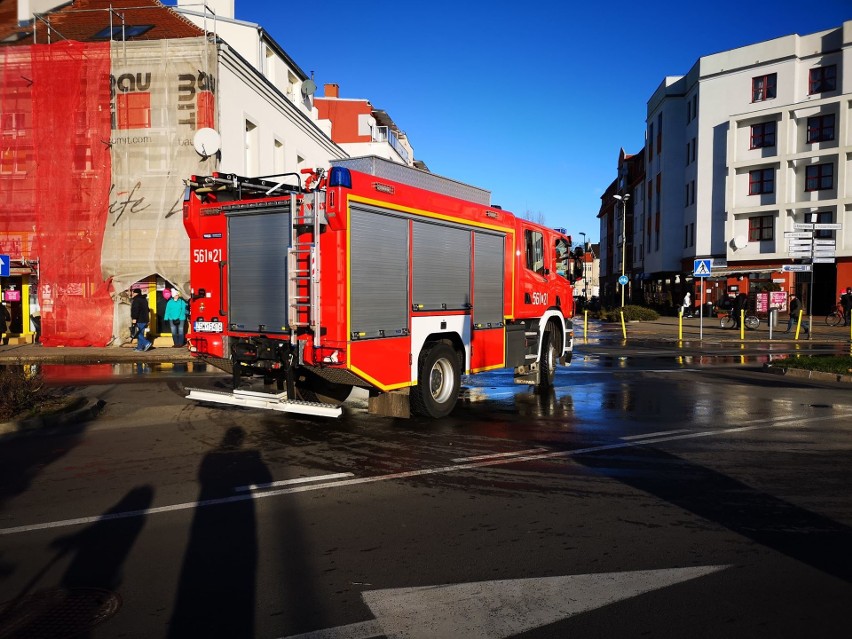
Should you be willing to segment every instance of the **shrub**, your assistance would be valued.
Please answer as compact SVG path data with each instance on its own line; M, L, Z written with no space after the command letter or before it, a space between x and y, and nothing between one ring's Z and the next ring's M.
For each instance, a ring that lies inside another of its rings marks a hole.
M623 309L625 321L652 321L659 318L659 314L654 310L646 307L631 305L624 306L626 307L605 308L593 315L598 319L608 322L621 322L621 312Z
M852 373L852 356L804 356L802 357L790 357L778 363L780 366L822 372L841 374L845 375Z
M6 420L23 412L38 407L45 399L47 394L41 373L28 366L20 365L10 365L8 366L0 366L0 419Z

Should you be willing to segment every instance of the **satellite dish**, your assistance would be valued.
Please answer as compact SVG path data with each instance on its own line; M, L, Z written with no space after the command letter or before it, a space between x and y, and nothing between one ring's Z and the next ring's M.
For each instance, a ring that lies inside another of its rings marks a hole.
M317 86L313 80L309 79L302 83L301 91L304 96L312 95L316 92Z
M741 249L747 246L747 241L745 237L740 235L734 237L731 241L731 243L734 249L737 250Z
M197 153L206 159L208 157L217 153L221 147L221 140L218 132L211 128L200 128L194 135L193 140L193 145Z

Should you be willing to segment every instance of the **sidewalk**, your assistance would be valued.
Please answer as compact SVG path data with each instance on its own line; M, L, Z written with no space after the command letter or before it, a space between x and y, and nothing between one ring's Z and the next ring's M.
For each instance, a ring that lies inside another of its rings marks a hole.
M47 347L37 344L23 344L0 346L0 364L34 363L73 364L142 362L140 363L190 362L196 360L186 348L172 348L170 337L161 337L156 339L153 348L146 352L136 352L130 343L115 347ZM703 318L703 339L699 318L683 318L682 341L699 342L703 345L727 345L737 343L796 343L794 332L785 335L786 321L779 322L779 328L774 330L770 341L768 324L763 320L757 330L746 330L741 341L739 329L721 329L718 318ZM626 322L627 341L636 340L672 342L678 342L678 317L660 317L656 321ZM823 317L814 317L814 325L810 338L802 331L798 343L823 343L846 344L852 343L849 327L827 327ZM607 323L589 321L589 339L622 340L622 328L619 322ZM583 315L574 317L575 339L584 340Z
M154 347L145 352L135 351L135 343L108 347L49 347L38 344L18 344L0 345L0 364L29 364L34 363L57 364L131 363L138 363L190 362L195 360L186 347L178 348L173 347L171 337L154 340Z
M745 330L742 340L739 329L721 329L719 318L714 317L702 318L682 318L682 341L701 341L705 344L758 343L797 343L795 336L795 327L788 333L784 333L786 326L786 318L779 322L777 327L773 328L771 341L768 322L764 319L756 330ZM625 323L628 343L631 339L679 341L679 317L661 316L657 320ZM814 316L810 339L803 329L800 333L798 343L852 343L852 334L849 327L838 326L830 327L825 324L825 318ZM589 338L623 339L621 322L602 323L597 321L589 321ZM584 339L584 319L582 315L574 316L575 339Z

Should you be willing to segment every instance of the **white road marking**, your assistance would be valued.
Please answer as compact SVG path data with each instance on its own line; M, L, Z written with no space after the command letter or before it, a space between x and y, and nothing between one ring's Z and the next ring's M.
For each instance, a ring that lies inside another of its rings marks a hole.
M548 452L549 449L541 448L532 449L486 455L450 459L454 462L460 463L484 460L505 458L543 452Z
M796 415L769 423L762 419L746 421L744 426L717 430L693 432L646 440L622 441L615 443L584 448L531 454L416 470L375 476L357 477L337 481L287 487L263 492L254 492L226 497L126 512L64 520L0 529L0 536L93 523L98 522L233 503L249 499L258 499L296 493L419 477L527 461L538 461L572 457L578 455L651 444L738 433L787 425L799 426L816 422L849 419L852 413L841 413L832 415L802 419Z
M381 635L411 639L431 639L435 637L463 637L467 639L500 639L513 636L617 602L720 571L730 566L719 565L669 569L648 570L492 581L367 591L361 594L376 620L291 636L284 639L366 639Z
M336 473L327 475L308 477L296 478L287 480L283 480L261 484L253 484L234 488L234 492L244 492L280 486L292 485L323 481L329 481L349 477L353 477L354 473Z
M651 438L659 436L669 435L681 433L691 432L687 429L677 429L679 430L662 431L651 433L647 433L629 436L620 437L621 439L627 441L631 440Z

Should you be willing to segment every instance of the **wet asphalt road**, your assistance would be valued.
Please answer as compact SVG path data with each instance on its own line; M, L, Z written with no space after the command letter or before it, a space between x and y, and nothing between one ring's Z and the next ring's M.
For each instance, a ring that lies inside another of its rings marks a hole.
M558 373L556 392L537 396L502 372L467 378L464 400L449 418L435 422L373 418L356 398L337 422L188 403L183 397L187 385L215 387L228 379L211 371L165 366L102 369L100 378L74 391L106 401L99 418L56 431L0 440L0 603L0 638L12 637L12 624L38 629L34 637L67 636L70 624L90 637L311 637L321 639L386 636L437 637L847 637L848 602L852 599L852 395L848 386L767 375L759 367L771 354L758 349L687 353L668 346L627 350L602 343L578 347L576 363ZM66 369L56 383L69 385L74 376ZM92 371L81 367L75 374L78 382Z

